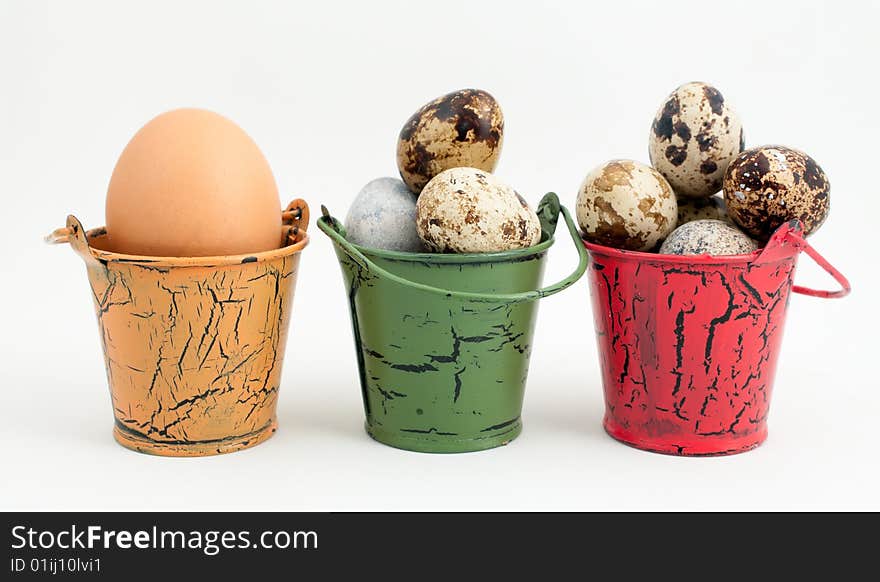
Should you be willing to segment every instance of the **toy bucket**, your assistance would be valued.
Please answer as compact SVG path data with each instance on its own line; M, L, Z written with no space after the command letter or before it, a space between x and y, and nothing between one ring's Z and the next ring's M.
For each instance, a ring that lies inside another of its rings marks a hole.
M251 447L269 438L276 431L276 404L300 253L307 244L308 207L303 200L294 200L282 214L281 248L250 255L187 258L133 256L110 252L104 227L85 232L79 220L69 215L66 226L47 236L48 243L68 242L85 261L97 315L115 419L114 436L121 445L145 453L169 456L198 456L225 453Z
M576 282L586 270L588 257L569 214L553 193L546 195L537 210L542 224L542 240L530 248L495 253L469 254L405 253L365 248L346 241L344 228L328 214L318 220L318 227L333 240L342 269L349 304L368 434L383 444L414 451L444 453L477 451L507 444L522 431L521 414L538 299L559 292ZM554 244L554 233L560 211L578 248L579 262L574 272L561 282L541 289L546 252Z
M842 297L850 292L850 283L805 241L798 221L781 225L764 248L746 256L676 256L617 250L585 242L592 259L589 279L606 404L604 428L613 438L640 449L676 455L724 455L742 452L757 446L767 438L767 418L786 312L791 292L823 297ZM797 256L803 250L838 281L842 288L833 292L811 290L793 284Z

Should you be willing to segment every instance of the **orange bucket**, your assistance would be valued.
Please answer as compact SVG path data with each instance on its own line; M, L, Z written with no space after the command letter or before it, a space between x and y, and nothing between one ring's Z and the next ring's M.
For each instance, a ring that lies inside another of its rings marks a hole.
M277 429L276 404L301 250L308 244L308 205L302 200L295 200L282 212L283 227L281 248L251 255L188 258L135 256L109 252L105 227L85 232L79 220L69 215L66 226L46 237L49 243L69 243L85 261L99 326L115 419L114 436L121 445L141 452L169 456L200 456L232 452L253 446L269 438Z

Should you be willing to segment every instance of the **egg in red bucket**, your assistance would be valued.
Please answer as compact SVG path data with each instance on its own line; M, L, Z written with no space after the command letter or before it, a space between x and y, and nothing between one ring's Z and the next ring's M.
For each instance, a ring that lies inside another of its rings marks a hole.
M733 158L744 149L744 136L741 120L718 89L706 83L692 82L679 87L669 95L657 113L652 124L649 142L649 153L652 166L664 176L680 198L703 198L713 195L721 189L725 170Z
M632 160L612 160L593 169L586 177L579 190L576 205L577 218L585 239L601 245L630 250L651 251L677 226L678 206L674 192L664 177L656 169Z
M719 220L728 222L732 222L728 215L724 201L722 196L715 195L705 198L683 198L678 199L678 228L689 222L699 220Z
M737 228L728 222L712 219L701 219L688 222L678 227L668 236L659 249L659 254L688 255L701 255L720 256L746 254L750 253L758 249L758 244Z
M729 215L746 233L759 240L766 241L779 226L795 218L802 223L805 235L813 234L825 221L830 210L830 183L825 173L812 157L795 149L782 146L766 146L745 151L735 158L727 168L724 181L724 195Z
M219 256L261 252L281 247L282 234L281 207L277 186L269 164L253 139L232 121L216 113L198 109L176 109L157 116L139 130L124 149L115 167L108 188L106 204L106 222L109 250L126 254L171 257Z

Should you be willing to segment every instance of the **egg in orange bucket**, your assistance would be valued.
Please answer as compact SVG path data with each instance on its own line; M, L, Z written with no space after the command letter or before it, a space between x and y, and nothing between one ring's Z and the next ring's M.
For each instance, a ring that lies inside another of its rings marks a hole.
M282 238L281 205L277 187L269 164L257 145L237 124L218 114L201 109L176 109L157 116L138 131L123 151L112 174L106 199L106 222L109 250L124 254L171 257L190 257L247 254L280 248Z

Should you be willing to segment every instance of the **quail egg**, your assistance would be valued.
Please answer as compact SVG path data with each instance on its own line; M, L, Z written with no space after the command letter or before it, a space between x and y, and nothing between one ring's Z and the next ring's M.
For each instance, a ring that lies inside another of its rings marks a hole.
M537 215L514 189L498 180L494 175L476 168L460 167L446 170L431 179L422 191L417 203L417 229L420 237L427 247L436 252L477 253L494 252L528 247L538 243L541 237L541 226Z
M784 146L765 146L744 151L728 167L724 181L724 196L729 216L747 233L760 241L766 241L780 225L793 219L797 219L803 224L805 235L812 234L823 224L830 210L830 184L824 171L811 157L802 152Z
M487 92L476 89L464 89L443 96L421 107L406 123L400 132L397 147L397 161L401 178L414 193L418 194L433 177L447 169L457 167L472 167L488 172L494 171L502 148L504 123L501 108L495 99Z
M705 83L693 82L679 87L670 95L655 116L650 133L649 150L651 163L666 179L680 197L697 198L710 196L721 189L724 173L729 163L745 147L741 121L717 89Z
M425 250L416 230L416 197L400 179L388 177L383 177L371 181L362 188L349 209L345 222L346 236L351 242L366 247L408 252L419 252Z
M659 254L686 255L710 255L715 256L745 254L755 251L758 247L757 243L731 224L718 220L696 220L680 226L673 231L666 239L659 250Z
M577 220L587 241L621 249L646 251L651 250L677 226L677 201L672 189L662 175L649 166L630 160L614 160L598 166L587 175L579 191L576 204Z
M710 219L726 221L730 222L724 201L723 196L712 196L705 198L678 198L678 227L688 222L704 219Z

